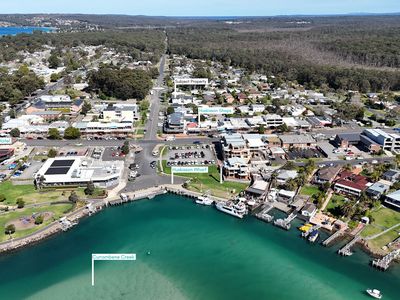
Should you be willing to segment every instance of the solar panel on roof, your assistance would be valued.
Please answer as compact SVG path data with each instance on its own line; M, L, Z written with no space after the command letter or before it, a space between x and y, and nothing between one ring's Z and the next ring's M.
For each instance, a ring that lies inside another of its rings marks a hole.
M52 167L54 168L50 168L46 171L45 175L62 175L67 174L70 168L71 167Z
M56 160L51 164L50 168L57 167L68 167L72 166L72 165L74 162L74 160Z

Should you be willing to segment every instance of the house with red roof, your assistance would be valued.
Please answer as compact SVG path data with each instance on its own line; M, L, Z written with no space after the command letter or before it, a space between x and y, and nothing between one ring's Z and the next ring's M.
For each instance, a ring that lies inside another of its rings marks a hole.
M370 184L365 176L364 176L348 171L345 170L338 174L338 178L334 184L334 188L335 192L358 196L360 196L362 192L366 190Z

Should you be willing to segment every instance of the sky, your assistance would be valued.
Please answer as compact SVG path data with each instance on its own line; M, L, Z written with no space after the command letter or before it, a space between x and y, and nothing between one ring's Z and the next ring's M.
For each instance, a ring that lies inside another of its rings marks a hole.
M387 13L400 12L400 0L66 0L0 0L0 14L15 13L79 13L102 14L121 14L138 15L161 16L271 16L275 15L312 14L331 14L364 13Z

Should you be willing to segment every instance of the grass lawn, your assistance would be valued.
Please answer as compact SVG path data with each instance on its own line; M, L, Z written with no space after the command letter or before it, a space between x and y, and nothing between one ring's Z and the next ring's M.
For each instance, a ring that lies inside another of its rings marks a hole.
M394 210L388 208L382 207L380 207L380 208L371 212L371 214L374 220L373 224L376 224L384 227L389 228L399 223L400 223L400 213Z
M378 250L382 249L382 247L386 246L386 245L394 240L399 237L399 228L392 230L374 239L368 241L368 244L370 248L374 250Z
M301 195L310 196L311 196L318 193L320 191L318 187L313 185L305 185L307 186L303 186L300 192Z
M338 210L340 206L344 203L345 203L345 197L342 195L337 194L333 194L326 208L325 207L325 211L329 212L333 215L337 217L340 216L340 212Z
M75 190L77 193L79 198L82 199L86 198L83 192L83 188L77 188L53 189L35 190L34 185L13 185L11 181L6 181L0 184L0 193L6 197L6 200L0 204L7 205L15 205L18 198L22 198L25 202L26 205L29 204L57 201L61 201L68 200L69 194L70 196L70 191Z
M19 209L15 211L11 211L0 215L0 241L4 241L8 239L8 235L5 235L4 230L6 223L24 216L30 216L34 213L45 212L54 212L54 217L46 221L41 224L29 229L23 230L17 230L13 235L14 238L22 237L31 233L49 224L53 221L58 219L73 208L73 203L70 204L63 204L51 205L38 208L33 208Z
M214 165L215 166L209 166L209 172L204 174L178 174L180 176L192 179L186 188L193 191L202 193L208 191L213 195L218 197L229 198L233 195L236 195L248 187L248 184L239 182L230 182L226 181L221 185L219 181L220 176L218 168ZM162 162L164 173L171 174L171 168L166 166L166 162L164 159Z

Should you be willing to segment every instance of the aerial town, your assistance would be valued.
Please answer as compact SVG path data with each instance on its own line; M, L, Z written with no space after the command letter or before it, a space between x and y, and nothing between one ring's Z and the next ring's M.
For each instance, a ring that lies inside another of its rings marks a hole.
M393 266L400 252L400 93L386 91L370 93L358 90L333 91L321 88L311 89L297 82L213 60L202 59L142 48L133 55L109 43L95 45L76 42L61 50L52 44L44 44L36 51L20 50L12 60L0 59L0 78L8 77L19 90L9 90L0 83L0 227L0 252L7 252L30 245L58 232L67 231L82 219L114 206L169 193L188 196L197 206L214 206L219 211L240 219L255 217L266 226L276 226L284 230L294 230L309 243L329 247L340 245L336 255L351 256L356 245L371 255L370 266L384 271ZM41 16L33 20L38 26L46 26ZM61 18L55 26L71 26ZM301 227L292 227L293 220L301 220ZM95 25L84 30L98 30ZM168 44L168 35L163 43Z

